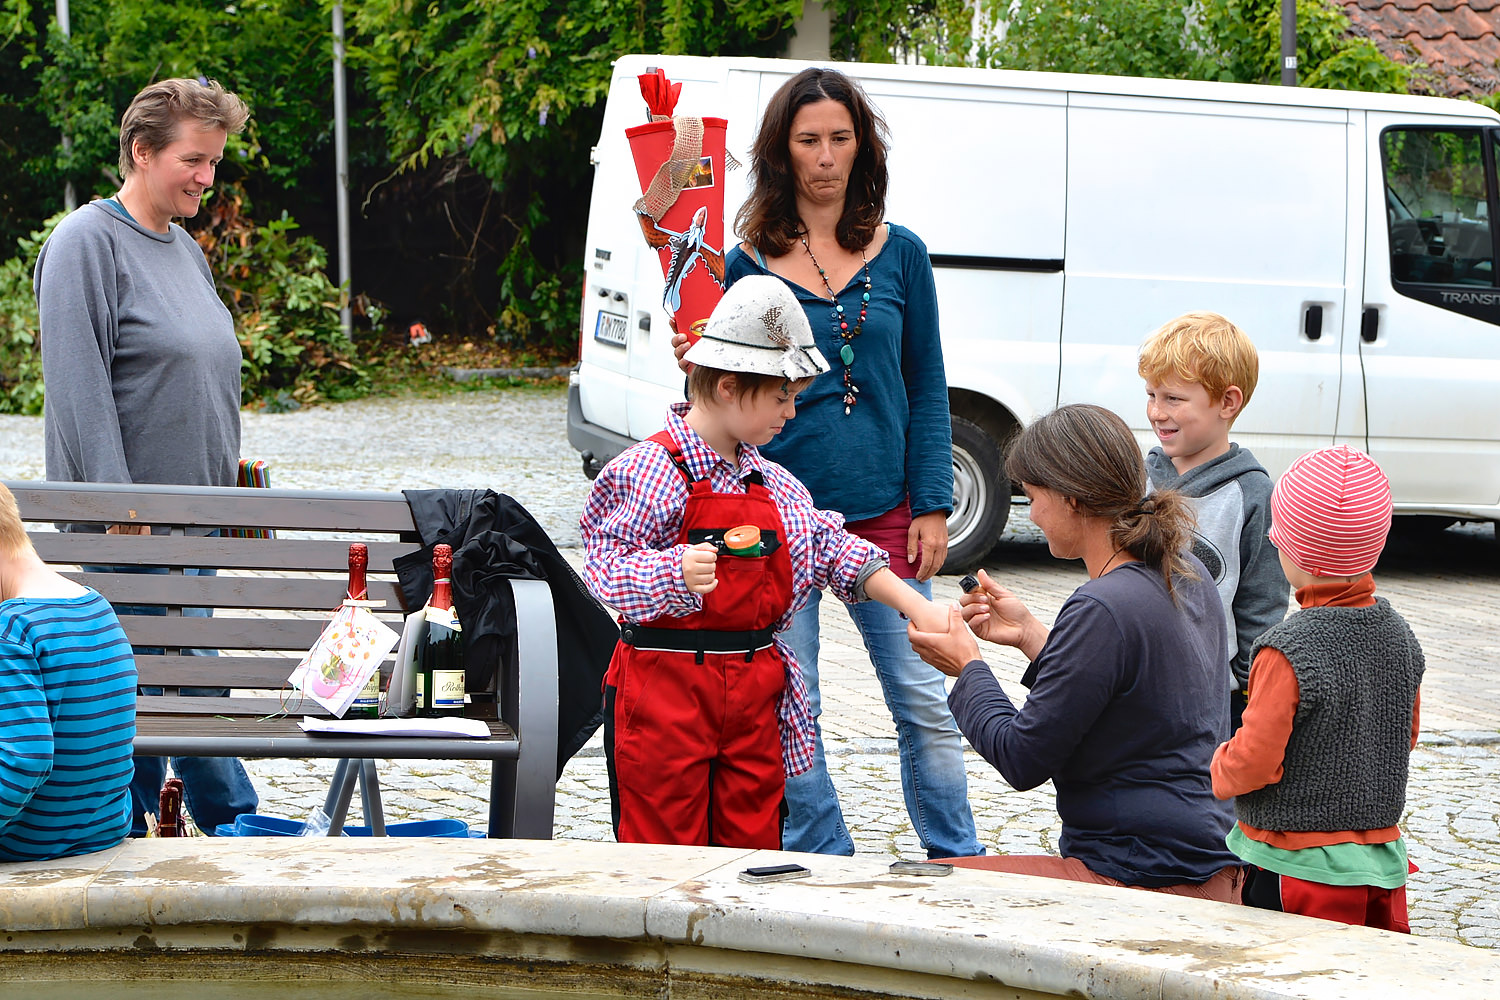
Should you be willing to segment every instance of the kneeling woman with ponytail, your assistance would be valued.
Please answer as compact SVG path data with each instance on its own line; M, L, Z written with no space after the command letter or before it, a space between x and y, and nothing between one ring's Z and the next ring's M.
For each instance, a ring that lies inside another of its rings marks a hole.
M958 679L948 701L968 741L1018 790L1053 780L1062 828L1059 857L1003 855L956 860L964 866L1142 888L1238 903L1242 868L1224 844L1233 816L1213 795L1208 767L1215 749L1228 735L1224 617L1219 596L1203 565L1190 554L1191 512L1175 491L1147 492L1146 472L1138 445L1120 417L1098 406L1070 404L1042 418L1020 434L1010 449L1006 472L1031 497L1031 515L1057 558L1082 559L1091 578L1065 601L1049 631L1016 596L981 572L981 585L951 612L948 633L909 632L914 647L926 661ZM1022 679L1030 694L1017 710L980 656L975 636L1021 650L1031 662Z

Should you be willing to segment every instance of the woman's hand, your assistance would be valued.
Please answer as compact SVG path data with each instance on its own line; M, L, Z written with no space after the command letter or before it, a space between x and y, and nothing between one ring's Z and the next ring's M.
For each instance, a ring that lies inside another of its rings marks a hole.
M682 570L684 582L689 592L707 595L719 585L715 575L717 555L716 546L710 542L701 542L684 550L682 558Z
M949 606L943 631L937 632L919 630L919 621L913 620L908 626L908 638L915 652L926 662L947 675L957 677L968 663L980 659L979 647L973 634L965 623L963 611L957 606Z
M114 535L142 535L149 534L151 529L149 525L141 524L117 524L106 527L106 533Z
M669 325L672 331L670 342L672 347L677 365L684 374L690 374L694 366L692 363L685 361L684 357L690 346L689 339L687 335L678 331L675 317L669 317Z
M988 641L1017 648L1030 659L1035 659L1051 631L1038 620L1015 594L992 580L982 568L978 573L980 587L961 598L963 616L975 635Z
M942 511L934 511L913 518L908 534L907 563L916 563L920 553L920 560L915 577L923 583L936 574L946 560L948 545L947 515Z
M919 601L906 612L913 628L920 632L929 633L941 633L947 630L950 605L924 599Z

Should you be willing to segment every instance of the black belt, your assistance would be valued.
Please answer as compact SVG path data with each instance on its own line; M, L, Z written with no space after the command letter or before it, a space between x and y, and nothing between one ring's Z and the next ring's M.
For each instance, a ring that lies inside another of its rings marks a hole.
M621 641L636 648L657 650L694 652L698 662L702 662L705 653L725 654L744 653L748 662L756 651L773 645L775 626L749 631L721 631L694 629L674 629L649 627L626 621L621 626Z

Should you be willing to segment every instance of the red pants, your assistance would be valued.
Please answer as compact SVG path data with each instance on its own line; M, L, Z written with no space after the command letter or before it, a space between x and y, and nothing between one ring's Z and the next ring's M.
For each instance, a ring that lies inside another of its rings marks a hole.
M975 857L944 859L959 867L1012 873L1115 886L1126 886L1123 882L1094 872L1076 858L1064 858L1047 855L988 855ZM1187 883L1158 887L1136 887L1144 890L1231 903L1239 903L1244 871L1239 865L1222 869L1203 883Z
M781 807L784 795L784 765L775 704L785 684L785 665L774 647L757 651L749 663L743 654L706 654L703 663L696 663L694 654L633 649L618 645L610 670L619 685L605 687L606 741L617 841L626 842L779 849L781 845Z
M1410 934L1405 886L1389 889L1363 885L1349 886L1331 885L1309 881L1251 866L1251 876L1243 894L1246 905Z

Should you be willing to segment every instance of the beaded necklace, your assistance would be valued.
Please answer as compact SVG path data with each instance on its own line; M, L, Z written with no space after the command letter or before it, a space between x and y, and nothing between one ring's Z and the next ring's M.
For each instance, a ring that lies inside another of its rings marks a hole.
M869 264L862 248L860 252L864 273L864 286L858 319L851 329L844 306L840 304L824 270L812 252L805 229L799 236L807 254L816 268L833 305L833 320L837 326L842 343L839 353L839 357L844 366L843 382L844 388L843 402L845 415L849 415L860 390L852 379L852 364L855 356L852 342L862 331L863 324L866 318L871 286Z

